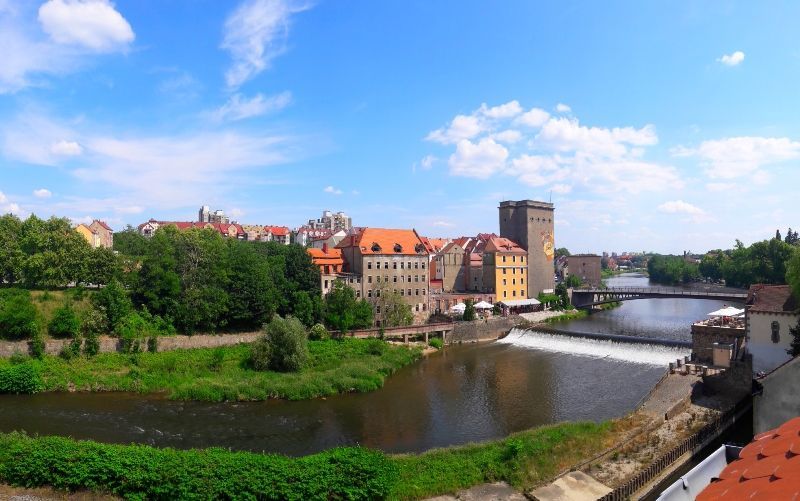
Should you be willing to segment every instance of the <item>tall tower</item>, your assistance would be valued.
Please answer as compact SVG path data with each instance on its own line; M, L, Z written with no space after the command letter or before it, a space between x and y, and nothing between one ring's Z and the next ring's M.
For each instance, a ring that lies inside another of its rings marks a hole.
M554 230L554 204L530 200L506 201L500 202L499 209L500 236L513 240L527 251L528 278L527 291L529 298L536 298L542 291L552 291L555 285L554 280L554 267L553 262L555 249Z
M210 210L209 206L205 205L200 208L198 215L198 222L205 223L206 223L210 222Z

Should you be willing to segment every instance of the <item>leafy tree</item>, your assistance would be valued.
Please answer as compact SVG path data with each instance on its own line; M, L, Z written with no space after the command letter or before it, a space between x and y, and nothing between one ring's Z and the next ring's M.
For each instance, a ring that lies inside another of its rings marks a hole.
M698 265L694 263L688 262L681 256L675 256L653 255L648 262L648 271L651 280L656 282L674 285L674 284L687 283L700 278L700 274Z
M248 245L237 241L229 241L228 246L230 270L229 275L229 300L228 317L230 326L240 328L247 328L260 327L270 319L277 310L278 301L276 288L273 282L267 260L257 253L252 245Z
M139 234L137 229L128 224L125 229L114 234L113 249L121 254L128 256L137 257L144 256L147 252L148 245L147 238Z
M121 320L133 311L133 306L127 292L118 280L112 279L109 284L92 297L94 304L104 312L110 330L116 332Z
M786 281L792 288L795 297L800 298L800 249L794 250L794 252L792 257L787 265Z
M576 275L570 273L564 281L567 287L572 288L576 287L580 287L582 284L581 278Z
M381 325L384 327L392 327L410 325L413 323L413 314L411 306L405 302L404 297L392 289L387 282L382 282L377 289L379 295L376 302L380 310L382 320Z
M52 318L48 326L48 332L51 337L58 338L74 338L79 335L80 323L74 309L71 304L68 303L63 306L56 309Z
M567 256L567 257L571 255L569 250L567 248L561 247L563 248L557 248L555 251L555 257L557 258L563 256Z
M318 296L310 297L307 291L295 291L293 294L293 308L296 318L300 320L304 325L309 326L313 325L315 322L321 318L321 301Z
M30 339L39 333L39 322L37 310L32 301L29 291L25 290L12 288L0 290L0 337L11 340Z
M84 352L87 356L94 356L100 352L100 345L99 336L104 333L108 332L108 321L106 316L96 309L92 308L85 313L82 319L80 333L85 340L83 348Z
M173 320L177 316L181 293L181 280L177 271L178 253L176 244L179 237L179 230L172 225L158 229L150 239L138 273L135 281L133 299L137 305L146 306L150 312Z
M329 328L339 331L341 334L345 334L352 329L357 328L369 327L373 322L372 307L366 300L356 300L355 291L342 281L337 279L324 299L325 323Z
M285 319L275 315L272 320L265 326L265 333L251 347L251 363L254 368L262 371L269 370L281 372L297 372L307 363L308 357L307 335L304 327L297 318L289 317Z
M560 297L560 307L568 310L571 306L571 302L569 297L568 286L562 282L556 285L555 290L556 294Z
M4 282L11 284L15 283L21 279L22 265L24 258L24 254L20 246L20 235L22 226L22 222L17 216L10 214L0 216L0 283Z
M309 336L308 336L310 340L325 340L330 339L330 334L327 330L323 324L317 323L311 328L309 332Z
M797 231L793 232L791 228L789 228L787 232L787 234L784 241L789 244L792 245L800 245L800 238Z
M789 330L792 337L790 347L786 352L793 357L800 355L800 319L798 319L797 325Z
M85 277L85 282L98 285L107 284L116 276L120 274L120 270L117 258L113 251L103 247L99 247L88 252L88 266Z
M476 319L476 313L473 302L470 298L465 301L465 309L462 317L464 321L472 321Z

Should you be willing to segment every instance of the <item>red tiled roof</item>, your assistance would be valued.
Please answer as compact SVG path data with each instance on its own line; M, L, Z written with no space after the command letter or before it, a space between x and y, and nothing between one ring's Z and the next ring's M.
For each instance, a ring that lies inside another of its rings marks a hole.
M401 229L364 228L360 233L345 236L336 248L358 247L363 255L427 255L428 251L415 230Z
M719 479L708 485L697 497L697 501L753 499L776 500L793 500L800 499L800 416L788 421L778 428L756 436L753 441L741 451L738 459L728 464L719 475Z
M264 229L271 232L273 235L278 236L286 236L288 235L290 231L288 227L280 226L265 226Z
M780 313L785 312L793 312L800 308L797 298L793 295L791 287L787 285L773 285L755 284L750 287L746 304L748 304L750 312Z
M113 232L112 228L109 227L104 221L98 220L94 220L94 222L96 222L101 226L108 231Z
M492 237L488 239L484 251L491 253L495 252L517 254L526 254L528 253L516 243L509 239L501 237Z
M323 249L313 248L308 248L307 251L315 265L343 265L344 262L341 249L335 248L328 248L327 254Z

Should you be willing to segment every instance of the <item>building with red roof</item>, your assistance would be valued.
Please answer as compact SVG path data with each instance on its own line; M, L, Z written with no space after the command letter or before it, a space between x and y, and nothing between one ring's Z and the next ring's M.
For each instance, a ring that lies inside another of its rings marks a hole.
M103 247L109 249L113 248L113 229L103 221L95 219L88 225L81 223L75 228L88 242L93 248Z
M789 330L797 325L800 318L800 303L789 285L773 285L755 284L750 287L745 307L745 317L747 348L753 357L753 369L757 372L769 372L790 359L787 351L790 347L792 337Z

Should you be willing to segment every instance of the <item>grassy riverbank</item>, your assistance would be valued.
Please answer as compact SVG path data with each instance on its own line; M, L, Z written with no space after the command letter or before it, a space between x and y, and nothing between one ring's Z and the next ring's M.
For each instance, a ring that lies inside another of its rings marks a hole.
M81 357L70 360L52 356L26 362L40 373L45 391L128 391L144 393L166 392L169 398L212 401L233 400L263 400L274 398L298 400L349 392L365 392L381 388L386 377L402 367L410 364L420 357L421 349L391 345L379 340L366 340L346 338L342 340L309 341L310 358L307 367L297 373L283 373L253 370L248 363L250 347L246 345L134 354L106 353L90 358ZM9 366L14 362L0 359L0 370Z
M0 435L0 482L25 487L51 486L63 490L89 490L113 494L128 499L414 499L452 492L485 482L504 480L520 489L527 489L607 447L614 435L613 424L565 423L521 432L502 440L432 451L417 455L392 456L361 448L340 448L300 458L213 449L184 451L133 445L110 445L57 437L32 438L18 433Z

